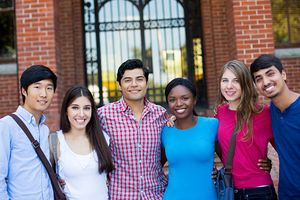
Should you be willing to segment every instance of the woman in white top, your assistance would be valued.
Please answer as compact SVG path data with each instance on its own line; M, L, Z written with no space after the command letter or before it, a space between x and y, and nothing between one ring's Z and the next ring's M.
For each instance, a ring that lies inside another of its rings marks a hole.
M86 87L80 86L72 86L66 93L62 104L61 111L60 126L61 130L57 132L58 139L57 148L57 165L58 173L65 183L64 191L68 199L73 200L99 199L100 200L108 200L107 178L107 174L113 170L111 155L110 151L103 133L101 130L97 116L94 100L91 93Z

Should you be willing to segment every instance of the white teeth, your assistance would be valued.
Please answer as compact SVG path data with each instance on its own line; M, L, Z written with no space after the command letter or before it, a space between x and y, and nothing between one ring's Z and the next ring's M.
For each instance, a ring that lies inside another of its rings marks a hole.
M186 110L184 109L180 109L175 111L178 113L182 113Z
M270 86L264 89L268 92L271 92L274 88L274 86Z
M84 123L85 120L83 119L77 119L76 121L79 123Z

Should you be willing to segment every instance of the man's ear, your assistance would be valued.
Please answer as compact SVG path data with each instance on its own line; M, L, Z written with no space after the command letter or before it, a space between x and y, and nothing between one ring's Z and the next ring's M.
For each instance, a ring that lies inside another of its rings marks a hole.
M281 75L284 81L286 81L287 77L285 70L282 70Z
M27 97L27 93L25 89L23 88L21 88L21 92L23 96L24 95L26 97Z
M120 83L121 82L117 81L117 89L122 92Z

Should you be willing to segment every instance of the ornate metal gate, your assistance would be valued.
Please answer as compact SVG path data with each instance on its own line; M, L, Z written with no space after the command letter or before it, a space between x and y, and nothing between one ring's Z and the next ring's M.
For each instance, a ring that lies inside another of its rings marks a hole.
M85 49L86 55L85 59L87 83L97 102L101 105L118 100L122 94L117 90L116 75L117 70L121 63L130 58L140 58L150 70L148 95L151 100L159 104L164 104L164 90L167 83L175 77L185 77L191 80L197 85L199 97L198 104L204 108L207 104L205 79L203 67L202 44L201 37L200 0L88 0L84 0L84 17Z

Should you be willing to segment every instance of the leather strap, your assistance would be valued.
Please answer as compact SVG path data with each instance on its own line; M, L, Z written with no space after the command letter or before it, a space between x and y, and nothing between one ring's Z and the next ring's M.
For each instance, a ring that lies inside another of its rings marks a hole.
M232 165L235 148L237 129L236 131L237 127L235 127L231 136L227 156L225 168L225 174L230 175L232 174Z
M57 200L58 199L62 200L66 199L66 198L64 194L61 190L58 184L57 177L56 179L56 175L51 167L51 166L49 162L42 150L41 150L39 142L36 140L34 138L27 127L21 119L16 115L12 113L12 114L8 115L11 116L22 129L32 144L32 145L38 156L42 162L48 173L53 188L54 194Z

